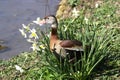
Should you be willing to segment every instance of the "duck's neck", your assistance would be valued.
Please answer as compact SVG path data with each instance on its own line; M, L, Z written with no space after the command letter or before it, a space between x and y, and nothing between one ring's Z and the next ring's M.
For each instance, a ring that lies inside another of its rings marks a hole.
M58 24L56 23L55 23L51 25L52 30L51 33L51 39L58 39L57 32L57 28Z
M55 48L54 47L58 39L57 32L57 25L51 25L52 30L51 28L50 42L50 48L51 50Z
M51 35L51 40L56 39L58 39L57 32L57 28L52 28Z

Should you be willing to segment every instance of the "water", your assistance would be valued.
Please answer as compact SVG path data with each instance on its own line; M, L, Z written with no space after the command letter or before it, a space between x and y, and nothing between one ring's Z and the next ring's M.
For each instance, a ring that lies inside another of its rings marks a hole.
M32 22L34 19L35 21L37 17L41 17L42 19L45 15L54 14L54 16L58 6L57 5L59 4L60 0L48 0L48 2L47 4L47 0L0 0L0 40L4 40L5 41L2 45L6 46L9 48L5 51L1 51L0 54L0 59L8 59L12 57L21 53L21 52L28 51L31 49L28 47L32 46L23 38L18 30L20 28L21 28L23 23L26 24Z

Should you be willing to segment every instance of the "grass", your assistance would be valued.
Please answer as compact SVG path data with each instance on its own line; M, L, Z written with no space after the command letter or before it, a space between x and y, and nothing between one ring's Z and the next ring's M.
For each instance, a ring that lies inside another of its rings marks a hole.
M49 47L49 37L43 33L42 34L42 39L39 40L39 43L44 45L47 48L34 52L26 52L22 53L19 55L6 61L0 60L0 79L3 80L24 80L22 79L29 80L92 80L96 79L101 80L115 80L120 79L120 72L119 74L120 68L120 25L119 27L120 21L120 16L117 12L119 8L117 4L117 0L114 1L110 0L106 1L106 0L97 8L89 8L87 7L87 3L85 4L86 8L86 10L84 10L80 8L80 15L79 17L74 19L70 18L62 20L61 21L60 19L58 32L60 39L75 39L79 40L83 42L83 46L85 50L83 55L80 60L80 64L77 63L73 64L70 63L66 61L65 60L64 64L59 63L55 56L50 52ZM24 71L23 73L15 69L15 65L19 65ZM86 16L86 14L90 14L90 16ZM85 21L85 17L89 20L87 21L86 19ZM85 47L88 46L90 47ZM73 68L74 65L74 70Z

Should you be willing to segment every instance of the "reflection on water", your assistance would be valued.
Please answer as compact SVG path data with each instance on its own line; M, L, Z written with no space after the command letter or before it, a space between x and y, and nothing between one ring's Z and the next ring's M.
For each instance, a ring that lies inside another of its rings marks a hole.
M54 14L55 14L57 8L57 4L58 5L60 0L4 0L0 0L0 41L1 39L5 41L4 43L0 43L1 48L2 47L7 46L6 50L3 49L3 52L1 49L0 54L0 59L8 59L13 56L18 54L24 51L29 51L30 49L30 44L26 42L26 41L21 35L18 29L21 28L23 23L26 24L31 22L37 18L37 17L41 17L42 19L45 15ZM48 3L46 2L48 1Z

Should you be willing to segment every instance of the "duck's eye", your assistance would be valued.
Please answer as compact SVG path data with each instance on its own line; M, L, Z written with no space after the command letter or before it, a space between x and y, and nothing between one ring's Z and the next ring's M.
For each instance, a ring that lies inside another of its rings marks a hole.
M46 18L49 19L49 18L50 17Z

